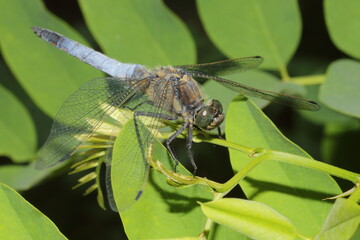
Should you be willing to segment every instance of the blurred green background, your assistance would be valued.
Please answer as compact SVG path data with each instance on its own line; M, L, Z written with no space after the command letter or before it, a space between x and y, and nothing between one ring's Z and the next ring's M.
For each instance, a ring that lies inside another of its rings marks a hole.
M308 152L314 158L356 172L360 170L356 153L360 140L360 99L357 93L360 89L360 69L357 60L360 56L360 5L346 1L323 1L285 1L278 0L256 1L255 7L250 1L216 1L168 0L164 1L86 0L43 1L37 0L0 0L0 180L22 193L24 197L52 220L69 239L125 239L118 214L102 210L96 205L95 195L82 198L82 191L70 191L79 176L54 174L49 171L37 172L30 163L34 161L36 152L46 139L55 113L67 96L86 81L103 75L98 71L65 54L37 38L29 27L36 26L47 28L87 45L123 62L139 63L151 66L202 63L231 58L259 55L265 58L264 64L256 71L227 77L265 90L280 91L319 101L323 109L318 112L296 112L289 108L272 104L263 109L284 135ZM223 183L232 176L227 149L202 143L194 145L194 154L199 169L198 174ZM204 93L223 102L225 109L236 93L231 93L207 81L204 85ZM187 165L183 140L177 140L174 148L180 159ZM341 183L344 189L351 188L350 183ZM254 19L253 11L264 14ZM39 183L50 175L54 177L45 182ZM239 189L234 195L242 194ZM261 106L265 105L261 102L257 102Z

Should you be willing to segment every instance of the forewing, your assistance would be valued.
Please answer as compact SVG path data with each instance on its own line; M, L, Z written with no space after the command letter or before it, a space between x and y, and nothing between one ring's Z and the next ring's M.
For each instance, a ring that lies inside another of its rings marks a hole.
M261 90L254 88L232 81L224 79L218 77L208 76L197 76L199 77L210 78L216 81L226 87L245 96L254 97L282 104L287 105L295 109L301 110L305 110L316 111L320 109L320 106L315 102L304 99L268 91Z
M255 68L261 64L263 60L263 58L259 56L253 56L255 57L250 57L233 59L220 61L209 63L198 64L188 65L183 65L175 66L175 68L183 69L185 71L191 74L191 73L196 74L200 77L199 75L220 76L230 74L236 72L240 72L248 70Z
M105 116L109 116L116 109L122 106L130 99L134 97L146 80L136 81L136 82L128 80L116 78L99 78L89 81L71 95L62 105L59 111L56 115L48 138L46 142L39 152L36 164L36 169L44 169L52 166L59 162L66 160L85 139L100 126Z

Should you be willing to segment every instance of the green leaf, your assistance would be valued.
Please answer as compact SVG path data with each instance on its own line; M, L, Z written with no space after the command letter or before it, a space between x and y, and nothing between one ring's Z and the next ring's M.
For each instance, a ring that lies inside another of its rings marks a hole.
M336 195L341 192L335 181L329 175L313 170L275 161L273 160L263 162L250 172L246 178L240 184L247 197L252 200L262 202L273 208L292 222L298 231L305 235L311 236L318 233L331 207L331 203L320 200L326 197ZM249 147L256 148L265 148L295 154L300 156L309 157L305 152L282 135L269 119L257 108L251 102L237 97L230 105L226 123L226 136L228 141ZM246 155L234 150L230 150L230 157L233 168L236 172L246 166L251 159Z
M327 73L327 77L326 81L322 84L319 95L319 99L330 108L334 110L350 116L360 118L360 107L359 109L360 96L358 90L360 87L360 82L359 78L360 74L360 64L355 61L346 59L342 59L332 63L329 67Z
M360 229L359 227L352 237L351 240L356 240L360 239Z
M314 239L317 240L327 240L350 239L353 234L355 233L359 226L360 222L360 208L358 204L354 202L347 199L343 199L339 198L341 199L337 199L330 213L325 222L321 231Z
M318 97L319 93L320 85L316 86L306 86L307 92L308 94L304 98L316 101L320 104L321 108L320 110L315 112L311 111L303 111L301 112L301 116L302 116L310 121L320 125L320 124L345 123L353 120L355 119L347 115L342 114L329 108L325 105L321 103L319 103Z
M351 0L325 0L324 3L325 17L326 23L331 39L338 49L349 55L353 57L360 58L360 48L359 44L360 40L360 2Z
M219 224L215 223L213 228L212 231L213 233L210 234L210 239L229 239L244 240L248 240L248 237L222 224Z
M26 109L11 92L6 89L0 85L0 107L1 111L0 122L0 155L7 156L11 158L16 162L23 162L27 161L34 156L35 152L36 144L36 136L35 127L33 122L29 114Z
M4 183L8 185L15 190L20 191L28 190L37 184L46 177L54 171L54 169L41 171L35 169L34 164L30 164L25 166L23 165L5 165L0 167L0 182Z
M199 0L197 1L201 19L208 35L218 48L231 58L259 55L264 57L264 62L261 67L273 69L282 69L292 57L299 43L301 27L300 14L296 0L278 0L268 1L254 0L250 1L246 0L230 0L221 2L214 0Z
M25 239L67 239L49 219L12 189L5 185L0 183L0 209L1 207L0 216L0 239L12 240Z
M298 234L296 230L289 220L264 204L257 202L239 199L226 198L219 200L201 204L202 210L207 217L220 224L224 224L224 225L242 233L253 239L261 240L276 239L286 240L295 239Z
M156 240L197 240L200 238L194 237L182 237L178 238L173 238L159 239L153 239Z
M195 201L208 201L211 196L208 188L203 186L199 186L184 188L175 188L167 184L164 176L158 172L150 171L149 179L140 198L131 206L120 214L125 230L129 239L145 239L168 238L176 238L188 236L196 236L201 232L206 219ZM112 177L112 186L116 203L119 209L125 203L133 201L134 196L133 193L138 191L141 186L143 180L139 174L145 167L145 163L141 156L141 150L135 132L133 121L129 121L122 129L114 145L111 173ZM156 141L152 153L154 160L159 160L169 169L173 168L173 162L169 157L165 148ZM121 160L122 164L116 164Z
M84 40L73 30L69 26L47 11L41 0L28 0L8 1L0 0L0 44L4 58L9 67L20 83L38 106L46 113L51 116L55 114L63 101L84 82L101 75L95 70L78 60L69 56L47 43L38 38L31 29L32 26L38 26L48 28L58 32L68 37L86 44Z
M195 62L195 48L194 43L189 32L185 26L177 16L169 10L161 0L105 0L101 1L93 0L80 0L79 2L87 23L90 29L104 51L110 56L124 62L138 63L150 66L174 64L189 64Z

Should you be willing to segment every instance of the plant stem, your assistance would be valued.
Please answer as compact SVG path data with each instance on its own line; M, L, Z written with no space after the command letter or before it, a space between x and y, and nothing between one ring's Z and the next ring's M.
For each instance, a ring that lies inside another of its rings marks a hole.
M211 233L211 230L214 225L213 219L212 221L209 217L206 221L203 232L201 233L205 235L207 238L204 239L207 239L209 237ZM213 201L219 200L220 199L224 197L224 194L219 194L221 193L214 192L214 196Z
M251 154L256 149L239 145L239 144L234 143L227 141L223 139L208 137L204 137L197 135L196 137L195 135L196 140L201 140L199 141L210 143L221 146L237 150L246 154Z
M176 173L167 169L158 161L149 161L152 167L166 175L170 184L176 186L188 186L200 184L211 187L214 191L214 199L220 199L237 186L244 177L261 162L270 160L282 162L312 169L324 172L337 177L348 180L354 183L357 187L350 198L357 202L360 198L360 190L357 185L360 185L360 175L356 173L339 168L313 159L292 154L268 149L258 148L256 149L247 147L234 143L229 142L223 139L213 138L206 136L197 135L195 140L207 142L234 149L243 152L253 159L230 179L226 182L222 184L203 178L195 176L189 176ZM210 222L206 226L210 228L211 224Z
M283 66L280 66L279 70L282 81L287 82L289 82L291 78L290 77L288 73L287 69L285 65L281 65Z
M323 83L325 80L325 75L323 74L319 75L315 75L303 77L292 77L291 80L292 83L295 83L299 85L314 85Z
M229 192L233 188L254 168L263 161L268 160L273 160L291 164L316 170L321 171L340 178L348 180L356 184L360 181L360 175L356 173L333 166L316 160L288 153L282 152L266 149L256 149L243 146L233 143L227 141L222 139L212 138L203 138L199 137L202 141L215 144L226 147L234 149L239 151L245 153L251 157L254 157L250 162L233 177L230 180L223 184L216 183L218 184L211 183L210 186L220 193L225 193Z
M272 160L279 161L296 165L313 169L325 172L331 175L344 179L348 180L354 183L354 184L358 182L360 178L359 174L336 167L316 160L288 153L282 152L266 149L256 149L247 147L234 143L232 143L222 139L218 139L214 138L215 139L201 139L205 142L207 142L234 149L247 154L250 156L254 156L260 154L265 155L266 158L262 160ZM253 160L254 162L258 162Z
M358 187L357 187L354 192L350 195L349 200L356 202L356 203L359 202L360 198L360 188Z
M232 190L247 174L259 164L263 161L268 160L273 160L291 164L325 172L334 176L351 181L355 184L358 182L360 177L359 174L355 173L333 166L327 164L322 162L292 154L270 150L264 149L256 149L253 154L254 158L243 168L233 177L225 183L221 185L221 188L215 189L220 192L226 193Z
M359 174L346 170L337 167L312 159L296 155L283 152L276 151L270 150L265 150L265 156L269 159L278 161L292 164L312 169L321 171L340 178L348 180L356 184L359 180L360 177ZM260 151L264 151L262 148Z
M208 239L209 236L211 232L212 227L214 222L209 218L207 218L207 220L204 226L204 228L203 232L199 235L199 239L204 240ZM223 198L224 194L220 194L216 192L214 192L213 202L214 201L218 200L222 198Z

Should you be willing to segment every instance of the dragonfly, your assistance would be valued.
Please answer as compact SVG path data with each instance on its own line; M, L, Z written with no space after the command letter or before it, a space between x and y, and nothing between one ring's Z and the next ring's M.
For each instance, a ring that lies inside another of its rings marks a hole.
M130 168L122 179L125 187L130 180L132 187L122 191L127 194L112 209L121 211L126 209L139 199L143 190L150 168L147 158L147 151L156 139L158 132L148 131L149 127L153 129L161 128L161 121L179 121L183 124L170 137L165 140L165 146L177 165L178 161L171 147L172 141L185 131L186 135L186 146L189 160L196 172L197 168L192 153L192 147L193 129L199 129L205 131L219 128L224 119L223 109L219 100L213 99L206 101L202 95L196 79L211 79L228 88L240 94L287 105L299 110L306 110L315 111L321 109L316 102L273 92L261 90L219 77L234 72L244 71L255 68L262 63L263 58L258 56L226 60L209 63L173 66L163 66L151 69L139 64L122 63L90 48L50 30L38 27L32 27L34 33L42 39L70 55L111 76L91 80L78 89L63 103L55 117L48 139L40 150L36 164L36 169L46 169L66 160L98 129L105 118L120 109L130 109L133 113L132 118L140 151L133 153L132 142L129 142L125 152L135 154ZM130 166L121 159L112 159L111 163L106 165L109 172L113 164ZM142 124L141 118L148 119L147 124Z

